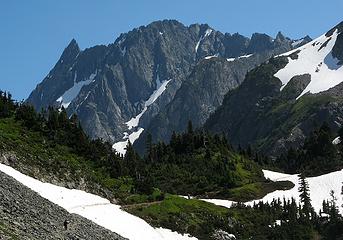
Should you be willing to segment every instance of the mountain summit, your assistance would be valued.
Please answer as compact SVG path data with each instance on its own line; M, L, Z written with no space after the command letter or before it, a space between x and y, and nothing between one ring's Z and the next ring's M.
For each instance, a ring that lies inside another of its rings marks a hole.
M243 79L246 72L271 56L291 50L293 41L278 34L277 41L265 34L254 34L251 39L245 37L238 34L223 34L204 24L194 24L187 27L174 20L165 20L151 23L120 35L114 43L107 46L100 45L80 51L75 39L71 41L54 67L30 95L26 102L32 103L37 110L46 108L50 105L60 108L64 107L70 115L75 112L79 117L83 127L92 138L100 138L116 143L115 148L123 153L128 140L134 142L147 127L151 129L150 122L176 97L176 92L180 89L179 97L192 98L189 94L193 91L198 91L200 86L199 77L205 80L204 75L200 76L202 71L206 71L212 64L212 71L221 71L224 66L223 75L217 76L218 88L214 88L205 102L191 101L189 107L192 112L201 104L207 105L200 112L206 114L199 123L203 123L208 115L220 105L224 95L227 91L239 85ZM164 135L162 139L168 138L170 131L184 129L188 120L180 122L176 129L167 129L169 133ZM178 116L187 113L186 109L180 109L172 112ZM224 72L232 72L229 76L225 76ZM220 58L225 60L222 64L218 62ZM207 76L209 83L213 76ZM186 90L186 95L181 92Z

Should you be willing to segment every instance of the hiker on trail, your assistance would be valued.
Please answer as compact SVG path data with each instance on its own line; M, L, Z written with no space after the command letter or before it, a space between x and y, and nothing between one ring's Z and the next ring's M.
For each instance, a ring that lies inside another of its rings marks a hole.
M67 220L64 221L64 226L65 230L68 230L68 227L69 221Z

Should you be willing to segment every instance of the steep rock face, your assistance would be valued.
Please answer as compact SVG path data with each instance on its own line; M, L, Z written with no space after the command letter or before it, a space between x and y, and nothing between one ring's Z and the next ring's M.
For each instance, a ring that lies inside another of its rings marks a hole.
M52 103L61 95L63 94L65 89L70 89L73 85L73 77L72 73L68 71L72 65L78 55L79 55L80 51L79 47L74 39L73 39L66 48L62 54L59 60L54 67L46 77L42 83L38 84L35 90L31 94L29 98L30 102L38 109L44 108L47 102ZM55 83L58 82L58 84Z
M343 65L343 33L342 35L343 29L343 22L342 22L333 29L337 29L341 34L338 35L334 46L332 50L332 56L339 60L339 64L342 65ZM326 33L330 35L330 32Z
M271 37L265 34L260 34L254 33L256 34L253 34L248 48L248 52L251 53L257 52L265 50L271 49L274 47L273 40Z
M290 147L298 147L309 133L326 121L333 130L337 131L343 122L342 99L341 89L343 76L342 67L338 58L334 56L334 49L339 43L342 33L338 25L326 34L300 48L272 59L249 73L241 86L226 95L223 103L205 124L205 128L214 132L220 132L224 131L227 136L234 144L243 146L252 145L259 150L269 153L275 156L285 151Z
M166 21L155 22L147 26L143 26L120 36L114 43L107 46L97 46L80 51L76 41L72 40L63 53L59 61L46 77L31 94L27 100L34 105L37 110L52 105L57 107L62 106L66 108L69 114L76 113L80 116L81 123L91 137L100 137L106 140L114 141L122 138L122 134L127 128L125 122L140 113L144 107L144 103L157 87L157 78L161 81L172 79L166 91L156 103L148 115L152 116L157 113L160 108L171 100L182 81L196 62L204 56L218 54L225 54L225 36L219 32L213 30L207 25L193 25L187 27L176 21Z
M193 24L188 27L174 20L165 20L151 23L120 35L114 43L107 46L101 45L86 49L81 51L75 40L71 41L54 67L43 81L36 87L27 100L38 110L46 108L50 105L66 108L69 115L75 113L79 116L82 126L92 138L101 138L112 142L125 141L137 139L142 130L150 125L151 120L174 98L175 94L195 66L205 58L215 57L233 58L252 53L272 51L276 48L289 50L294 42L280 35L277 41L263 34L254 34L252 40L238 34L223 34L205 25ZM212 111L221 100L224 92L236 86L246 69L241 69L236 72L230 70L233 74L240 75L224 86L218 94L215 90L212 94L220 96L207 96L212 99L218 98L214 104L210 103L207 107ZM241 65L253 65L249 63ZM216 70L220 71L218 65Z
M121 137L124 127L124 123L141 110L143 101L147 99L156 88L156 80L158 76L161 80L174 79L175 83L170 85L170 91L178 85L178 81L188 72L195 60L195 46L199 33L175 21L154 22L146 27L141 27L119 37L116 42L108 46L97 46L80 52L74 39L65 50L55 67L30 96L27 101L33 104L37 109L44 108L49 105L64 106L70 114L75 112L80 115L80 119L87 132L93 137L99 137L112 141Z
M263 34L255 34L252 40L240 38L241 42L245 44L240 45L245 47L243 53L245 54L254 49L254 54L245 55L235 58L228 58L226 59L214 56L205 58L204 60L199 62L188 77L185 80L175 95L174 99L163 109L159 113L156 117L151 120L145 128L146 129L134 146L143 154L145 141L148 133L152 135L152 138L156 141L168 141L173 131L180 132L186 129L188 121L192 121L194 127L199 127L203 125L208 118L222 102L225 94L240 85L244 78L247 72L273 56L288 51L292 49L290 40L286 38L279 33L275 41ZM238 37L233 34L235 40Z

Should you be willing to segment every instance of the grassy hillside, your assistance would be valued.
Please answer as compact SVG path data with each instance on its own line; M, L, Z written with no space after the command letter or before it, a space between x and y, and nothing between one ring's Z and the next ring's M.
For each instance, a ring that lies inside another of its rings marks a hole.
M45 136L42 133L26 129L21 121L17 121L12 117L0 119L0 152L2 155L1 160L6 163L14 167L22 172L38 179L50 182L72 188L78 188L110 198L131 191L133 179L128 178L115 178L111 177L111 173L107 169L88 159L75 153L71 148L65 145L56 143Z

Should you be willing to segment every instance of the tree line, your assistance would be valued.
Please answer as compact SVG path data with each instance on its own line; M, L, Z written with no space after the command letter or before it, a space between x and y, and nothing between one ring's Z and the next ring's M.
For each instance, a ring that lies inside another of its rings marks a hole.
M68 117L67 112L63 107L59 109L50 107L37 113L31 105L22 102L18 103L12 100L10 94L2 93L0 100L0 116L12 118L23 125L27 130L38 132L47 139L50 145L63 145L69 147L73 153L83 157L92 163L94 167L104 169L113 178L128 177L133 179L134 185L133 193L151 194L155 187L165 192L183 194L199 194L209 191L216 191L226 188L232 188L263 179L261 168L254 162L238 153L233 149L225 138L219 135L214 135L198 130L194 130L190 121L187 131L179 134L174 132L169 144L161 142L153 144L149 133L146 144L146 153L143 157L137 154L130 141L126 148L126 153L123 157L113 149L110 143L102 140L89 138L82 128L80 122L75 114Z

